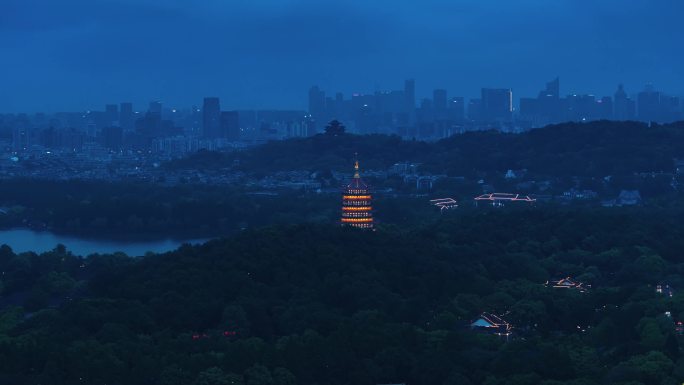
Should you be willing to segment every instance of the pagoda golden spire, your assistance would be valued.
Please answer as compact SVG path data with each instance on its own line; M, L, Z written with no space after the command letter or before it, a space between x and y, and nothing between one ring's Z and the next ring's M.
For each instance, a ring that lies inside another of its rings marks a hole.
M342 225L366 229L373 229L372 199L369 187L361 180L360 175L358 158L355 156L354 171L354 175L351 183L344 188L342 199L342 210L341 221Z

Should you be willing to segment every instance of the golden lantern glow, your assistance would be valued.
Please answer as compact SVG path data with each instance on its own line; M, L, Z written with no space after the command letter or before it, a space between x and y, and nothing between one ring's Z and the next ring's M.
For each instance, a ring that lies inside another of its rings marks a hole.
M342 222L349 223L369 223L373 222L373 219L371 218L341 218Z
M361 206L359 207L343 207L342 209L343 211L356 212L366 211L370 211L373 209L369 206Z

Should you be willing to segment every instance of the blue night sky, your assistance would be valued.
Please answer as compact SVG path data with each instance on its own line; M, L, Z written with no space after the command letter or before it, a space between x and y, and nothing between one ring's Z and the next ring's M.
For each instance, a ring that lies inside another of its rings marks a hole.
M649 81L662 91L678 95L684 93L684 54L681 21L684 16L684 0L451 0L390 1L264 0L243 1L221 0L1 0L0 11L0 113L100 109L108 102L133 101L138 110L154 99L173 107L200 104L203 96L221 96L222 108L306 108L307 89L315 83L330 93L339 90L346 94L403 88L404 78L416 78L417 97L428 96L433 88L447 88L450 96L477 97L480 87L512 87L515 97L536 95L546 81L560 75L562 94L577 92L611 96L619 82L624 82L629 93L636 93Z

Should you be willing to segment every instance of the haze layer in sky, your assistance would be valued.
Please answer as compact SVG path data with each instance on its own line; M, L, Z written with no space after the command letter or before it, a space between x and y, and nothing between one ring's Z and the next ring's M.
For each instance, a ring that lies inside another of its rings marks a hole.
M404 78L415 78L418 97L428 96L434 88L448 88L450 96L477 97L481 87L511 87L515 96L536 95L547 80L561 76L561 93L591 93L611 96L619 82L632 94L651 81L660 90L680 95L684 88L681 20L684 16L684 0L428 0L412 1L350 0L338 1L316 0L59 0L1 0L0 5L0 112L68 111L102 108L105 103L133 101L140 110L150 100L160 100L168 106L188 106L200 103L203 96L220 96L223 109L252 108L306 108L307 89L315 84L330 92L369 92L402 88Z

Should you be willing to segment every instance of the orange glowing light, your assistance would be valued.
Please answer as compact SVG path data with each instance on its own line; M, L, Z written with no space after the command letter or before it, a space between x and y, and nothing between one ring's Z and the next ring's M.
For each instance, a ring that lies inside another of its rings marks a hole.
M369 195L345 195L344 194L343 199L348 200L367 200L371 199L371 196Z
M370 211L373 209L369 206L367 206L351 207L346 206L342 208L344 212L345 211Z
M342 218L341 221L347 223L369 223L373 222L373 219L371 218Z

